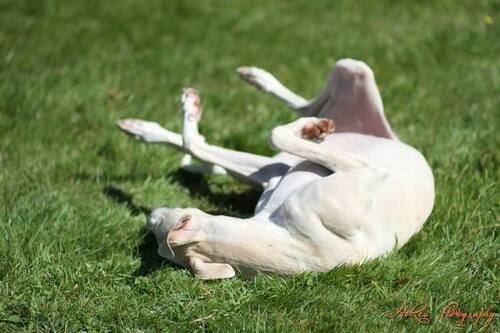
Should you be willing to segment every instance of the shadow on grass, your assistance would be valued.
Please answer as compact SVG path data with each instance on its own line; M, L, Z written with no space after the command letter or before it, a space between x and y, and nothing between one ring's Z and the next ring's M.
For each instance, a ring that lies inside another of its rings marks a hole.
M170 180L177 183L187 188L192 196L205 200L218 207L217 208L208 210L207 213L215 215L231 215L237 217L248 217L253 215L257 201L262 192L257 189L250 189L242 193L234 192L213 192L210 188L207 178L202 175L191 174L181 169L167 175Z
M141 262L141 266L133 273L133 276L145 276L166 265L172 265L166 260L158 255L156 251L157 247L156 240L153 234L145 226L140 231L139 236L142 240L141 244L137 246L135 256L140 258ZM143 213L146 219L152 209L134 204L133 200L133 196L114 186L108 186L103 189L103 194L119 204L125 205L133 216L137 216Z
M158 255L157 250L158 247L156 241L154 234L145 227L141 230L139 237L142 237L142 242L136 248L135 256L140 258L141 262L140 267L132 275L136 277L141 276L146 276L155 271L163 267L167 266L172 267L176 267L174 264L168 261L164 258Z
M105 172L94 174L84 172L82 173L78 173L74 175L74 179L82 181L105 181L110 182L133 181L144 181L151 176L148 172L135 172L127 174L118 175L114 174L109 174Z
M133 216L137 216L142 213L146 216L151 212L151 209L143 206L138 206L134 204L133 200L133 196L127 193L116 187L112 186L108 186L103 189L103 194L107 196L119 204L125 205Z

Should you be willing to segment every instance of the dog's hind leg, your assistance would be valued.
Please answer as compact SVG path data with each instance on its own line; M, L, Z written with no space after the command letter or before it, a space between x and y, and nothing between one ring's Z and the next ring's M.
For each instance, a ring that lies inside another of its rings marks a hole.
M307 115L313 115L319 118L329 118L335 121L337 133L348 132L365 134L397 140L396 136L393 132L386 119L381 96L376 84L373 72L364 62L351 59L342 59L337 62L334 67L323 90L318 97L307 108L308 110Z
M381 96L376 84L373 72L368 65L361 61L350 59L342 59L337 62L332 70L322 91L317 98L310 103L305 109L304 115L333 119L335 121L337 133L346 132L359 133L396 140L397 137L391 128L385 116L382 100Z
M332 147L326 147L310 140L321 141L328 135L333 132L334 123L331 119L310 117L305 117L288 124L273 128L269 141L271 147L292 154L321 165L335 172L346 172L361 168L368 168L377 169L371 162L359 156L354 155Z
M367 134L392 139L397 139L385 117L381 96L375 81L373 71L364 62L351 59L342 59L337 62L331 72L323 89L317 97L309 101L293 93L269 73L256 67L240 67L238 72L242 78L258 88L279 98L303 117L310 116L333 119L336 125L336 132L349 132Z
M262 69L255 67L238 67L237 72L241 78L257 88L270 94L276 97L282 101L288 106L302 115L303 107L308 106L308 101L302 97L294 93L286 87L270 73Z

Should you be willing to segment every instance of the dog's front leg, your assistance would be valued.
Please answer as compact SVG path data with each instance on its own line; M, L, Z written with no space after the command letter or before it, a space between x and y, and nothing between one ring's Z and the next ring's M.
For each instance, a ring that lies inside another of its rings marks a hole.
M205 162L220 166L227 170L230 174L239 179L248 183L265 187L270 178L284 174L290 166L285 163L269 157L238 151L223 148L208 144L198 131L198 123L202 114L202 109L200 103L200 98L198 92L192 88L186 88L182 96L182 108L184 116L183 133L182 137L184 149L198 159Z
M205 280L220 279L231 278L235 276L235 272L232 266L228 264L224 263L208 263L197 257L190 258L190 264L191 270L195 277Z
M182 135L168 130L160 126L158 123L136 119L123 119L118 121L117 120L117 125L121 130L139 140L147 143L164 144L170 146L179 151L184 152ZM226 174L225 169L219 166L205 163L198 165L192 163L192 155L184 153L181 163L181 167L188 172L202 174L208 173L221 174Z

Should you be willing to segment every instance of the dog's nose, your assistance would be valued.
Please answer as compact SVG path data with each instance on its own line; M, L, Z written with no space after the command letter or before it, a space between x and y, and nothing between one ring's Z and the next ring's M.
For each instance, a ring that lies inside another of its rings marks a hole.
M170 209L166 208L156 208L151 212L147 218L147 226L149 229L153 229L160 224L167 215Z

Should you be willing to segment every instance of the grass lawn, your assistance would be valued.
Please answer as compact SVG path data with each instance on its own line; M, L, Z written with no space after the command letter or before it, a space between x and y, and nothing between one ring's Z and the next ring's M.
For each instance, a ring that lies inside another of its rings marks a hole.
M464 330L456 327L457 321L440 316L444 306L455 300L462 311L499 310L498 174L500 138L500 2L483 0L449 1L196 1L0 0L0 331L34 330L49 331L306 331L387 332L499 331L498 318L485 329L468 319ZM188 271L170 266L156 255L156 245L145 229L144 210L158 206L197 207L210 213L250 216L259 193L225 176L193 176L179 171L180 153L161 146L140 144L120 133L113 124L119 118L132 117L158 121L170 130L181 130L180 93L183 86L196 86L201 92L205 112L200 129L210 143L235 149L271 155L266 139L272 127L293 120L296 116L282 104L244 84L233 72L238 65L255 65L269 70L299 94L312 98L320 90L331 67L341 57L361 58L373 68L384 100L388 120L401 138L423 152L434 170L437 194L434 212L422 230L398 252L357 267L340 267L327 273L307 274L286 278L260 275L253 280L236 279L208 282L194 279ZM386 318L382 313L394 310L402 304L420 308L427 304L432 324L425 326L410 318Z

